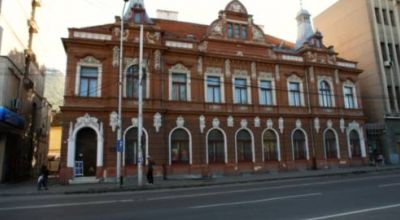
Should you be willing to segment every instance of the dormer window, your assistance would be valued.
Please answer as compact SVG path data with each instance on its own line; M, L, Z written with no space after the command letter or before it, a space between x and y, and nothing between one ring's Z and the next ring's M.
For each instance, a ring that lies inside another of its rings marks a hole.
M227 26L227 37L230 39L236 39L247 40L248 34L248 29L247 25L243 25L235 23L228 23Z
M134 18L134 23L138 24L142 23L142 14L140 13L135 13Z

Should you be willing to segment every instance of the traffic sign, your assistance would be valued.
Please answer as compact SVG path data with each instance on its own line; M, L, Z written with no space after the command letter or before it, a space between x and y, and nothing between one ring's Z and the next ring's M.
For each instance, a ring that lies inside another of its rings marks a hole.
M117 143L117 152L123 152L123 144L121 140L118 140Z

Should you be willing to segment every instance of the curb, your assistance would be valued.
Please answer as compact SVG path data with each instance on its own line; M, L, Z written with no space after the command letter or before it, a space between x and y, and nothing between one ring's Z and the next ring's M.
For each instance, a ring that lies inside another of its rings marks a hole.
M274 177L269 176L265 177L250 179L246 179L246 176L242 179L234 180L228 180L224 181L222 176L222 181L219 182L215 179L198 179L203 182L195 183L187 183L172 185L164 185L150 186L146 185L141 187L137 186L124 186L120 188L115 186L114 187L94 188L90 188L78 190L68 190L56 192L48 191L35 192L19 193L0 193L0 197L23 196L57 195L68 195L91 194L98 194L109 193L126 192L149 191L167 189L190 188L195 188L211 186L218 186L238 184L255 183L270 182L282 180L299 179L303 179L321 177L338 176L361 175L371 173L376 173L389 172L393 171L400 170L400 166L393 167L384 167L372 169L350 170L344 170L339 172L325 173L308 173L310 174L299 173L299 175L289 176L281 176L278 174Z

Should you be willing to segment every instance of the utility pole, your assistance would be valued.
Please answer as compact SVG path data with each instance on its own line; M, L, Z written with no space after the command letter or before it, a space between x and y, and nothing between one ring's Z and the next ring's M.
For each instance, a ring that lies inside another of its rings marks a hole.
M141 24L140 27L140 35L139 56L139 83L138 90L139 88L138 95L138 162L137 166L138 172L138 186L142 186L143 184L143 175L142 164L144 161L142 149L142 142L143 112L143 24Z
M28 43L27 49L25 49L25 73L24 73L26 78L29 74L29 69L30 63L34 54L32 49L33 39L33 35L37 33L38 33L38 28L37 24L35 20L36 12L36 8L41 6L41 4L40 0L32 0L31 6L32 6L31 16L29 20L28 21L29 34Z
M122 96L123 74L123 52L124 30L124 14L126 6L126 3L130 0L124 0L123 11L122 9L121 18L120 39L120 45L119 66L119 81L118 85L119 89L118 96L118 120L117 141L117 154L116 173L117 181L121 187L123 183L123 178L121 174L121 155L124 149L123 150L122 135Z

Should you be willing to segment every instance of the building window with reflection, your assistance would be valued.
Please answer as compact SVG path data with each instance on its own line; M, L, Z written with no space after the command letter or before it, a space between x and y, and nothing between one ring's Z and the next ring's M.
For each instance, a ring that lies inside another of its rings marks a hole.
M272 82L269 80L261 80L260 83L260 105L274 105L273 98L273 89Z
M131 98L138 98L139 84L139 69L138 65L134 65L134 66L129 67L126 74L126 97ZM146 97L146 82L144 77L143 76L142 83L142 91L143 97ZM145 75L145 71L143 68L143 75Z
M171 138L171 163L174 164L178 164L187 163L187 165L190 161L190 157L189 144L190 144L189 139L189 134L183 129L177 129L172 133Z
M247 83L247 79L237 78L234 80L234 103L237 104L249 104L248 98Z
M187 76L186 74L178 73L172 73L172 100L177 101L186 101L188 100L187 93Z
M345 108L348 109L354 109L356 108L354 92L354 87L350 86L344 86L344 100Z
M325 107L329 107L327 108L333 107L332 98L332 92L329 83L326 81L321 81L320 84L319 92L320 106Z
M289 82L289 105L292 106L302 106L301 96L300 83L298 82Z
M220 77L216 76L207 76L207 82L206 80L207 86L207 102L212 103L221 103L221 82Z
M80 68L80 73L79 92L79 96L84 97L97 97L98 91L98 79L99 71L98 67L94 67L82 66Z

